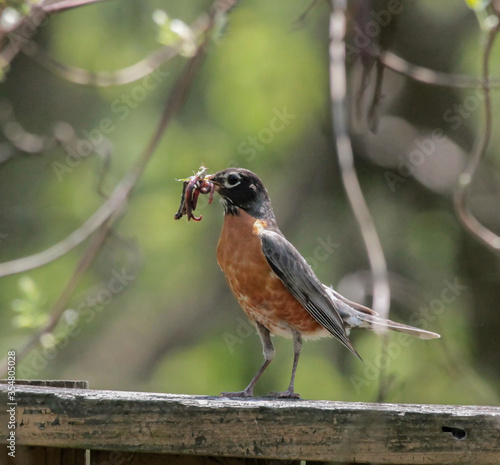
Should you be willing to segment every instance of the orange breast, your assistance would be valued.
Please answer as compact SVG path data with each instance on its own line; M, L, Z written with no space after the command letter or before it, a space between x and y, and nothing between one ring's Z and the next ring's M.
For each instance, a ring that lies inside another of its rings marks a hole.
M239 215L225 215L224 223L217 250L217 260L226 277L228 284L239 303L250 319L258 322L270 330L272 334L290 335L290 328L294 327L306 336L316 337L328 334L324 328L312 318L302 305L289 293L281 281L271 269L262 251L260 239L254 234L253 227L256 219L239 209Z

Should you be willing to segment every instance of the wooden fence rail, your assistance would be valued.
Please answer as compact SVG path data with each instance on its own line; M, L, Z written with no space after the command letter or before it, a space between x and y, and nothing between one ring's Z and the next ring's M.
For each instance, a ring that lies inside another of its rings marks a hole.
M225 398L138 392L108 391L61 387L16 385L15 415L16 460L1 453L0 462L25 465L36 464L161 465L196 465L221 464L225 465L295 463L314 461L333 463L409 464L500 464L500 407L396 404L378 404L320 401L262 399L238 400ZM0 442L4 449L8 438L7 385L0 385Z

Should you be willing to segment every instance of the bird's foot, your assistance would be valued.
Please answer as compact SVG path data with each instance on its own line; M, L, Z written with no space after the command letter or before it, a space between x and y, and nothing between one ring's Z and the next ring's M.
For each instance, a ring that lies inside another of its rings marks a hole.
M246 389L242 391L230 392L222 392L219 397L241 398L248 398L253 397L253 390Z
M301 399L301 395L297 393L292 390L286 390L288 391L280 392L274 392L270 393L271 396L276 398L285 399Z

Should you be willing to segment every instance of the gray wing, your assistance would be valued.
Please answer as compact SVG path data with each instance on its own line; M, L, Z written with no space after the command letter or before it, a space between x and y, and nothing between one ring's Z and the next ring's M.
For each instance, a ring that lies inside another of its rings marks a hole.
M264 229L259 235L262 243L262 250L271 268L283 283L287 289L304 307L313 318L333 335L339 339L352 353L359 357L356 351L349 341L342 319L334 303L328 296L322 284L304 259L291 243L286 240L280 233Z

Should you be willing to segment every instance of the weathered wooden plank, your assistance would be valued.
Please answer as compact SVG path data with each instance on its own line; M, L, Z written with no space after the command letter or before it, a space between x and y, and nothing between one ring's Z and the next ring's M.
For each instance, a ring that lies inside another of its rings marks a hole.
M66 388L75 388L84 389L89 387L88 381L82 380L39 380L35 379L31 380L25 379L17 379L12 382L16 385L44 386ZM9 381L6 379L0 379L0 384L9 384Z
M21 446L16 444L15 449L7 448L0 452L0 465L6 464L11 462L27 465L86 465L86 450L39 446ZM88 387L88 381L66 380L28 380L24 379L10 380L0 379L0 384L6 385L5 390L9 384L22 385L43 386L84 389ZM15 403L16 399L14 397L6 406L10 409ZM13 431L7 426L7 421L4 421L1 428L6 427L9 432ZM7 455L10 453L15 454L14 457Z
M17 437L19 444L106 450L118 450L124 452L181 454L207 456L294 459L352 463L405 464L431 463L452 464L500 464L500 407L391 404L374 404L316 401L294 401L258 399L246 400L147 393L18 386ZM4 398L6 386L0 386L0 392Z

